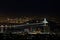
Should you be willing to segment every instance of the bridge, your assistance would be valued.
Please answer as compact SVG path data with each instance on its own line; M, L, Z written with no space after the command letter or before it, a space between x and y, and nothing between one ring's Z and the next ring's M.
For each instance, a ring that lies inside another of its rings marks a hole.
M6 31L8 27L10 28L14 27L12 28L19 27L26 26L30 26L37 25L44 26L43 30L45 31L47 29L44 27L48 26L46 24L48 23L45 17L43 22L42 20L42 23L29 23L18 25L8 25L10 26L6 25L2 25L0 26L1 30L1 34L2 33L4 32L3 28L5 28ZM23 28L23 30L24 30L24 29ZM27 31L27 30L26 29L26 31Z

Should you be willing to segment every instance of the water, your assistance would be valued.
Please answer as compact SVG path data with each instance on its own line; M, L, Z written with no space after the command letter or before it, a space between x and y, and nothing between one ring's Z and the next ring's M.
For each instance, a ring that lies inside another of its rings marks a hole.
M25 39L23 40L28 39L32 39L30 40L34 39L47 40L58 40L60 37L60 36L59 36L52 34L53 35L47 34L27 34L23 35L17 34L5 33L0 33L0 40L10 40L8 39L13 40L18 40Z

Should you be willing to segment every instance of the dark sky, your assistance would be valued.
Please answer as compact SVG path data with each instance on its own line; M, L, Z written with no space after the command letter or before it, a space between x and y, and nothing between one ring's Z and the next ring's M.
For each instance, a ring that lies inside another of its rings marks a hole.
M13 16L28 15L60 15L57 13L60 13L60 8L59 1L51 0L20 0L22 1L18 0L14 0L6 1L7 0L3 1L4 0L0 1L0 16L3 15L7 16L5 15L10 16L8 15Z

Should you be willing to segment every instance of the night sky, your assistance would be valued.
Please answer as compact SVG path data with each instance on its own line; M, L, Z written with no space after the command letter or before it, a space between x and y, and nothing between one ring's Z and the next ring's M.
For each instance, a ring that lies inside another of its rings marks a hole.
M14 16L27 15L58 15L56 16L60 15L60 14L57 13L60 13L60 8L59 1L51 0L20 0L22 1L18 0L14 0L6 1L7 0L3 1L4 0L0 1L0 16Z

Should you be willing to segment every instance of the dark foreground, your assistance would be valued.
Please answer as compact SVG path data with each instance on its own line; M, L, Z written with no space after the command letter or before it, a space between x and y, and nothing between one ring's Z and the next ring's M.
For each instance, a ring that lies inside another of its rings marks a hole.
M0 40L20 40L25 39L23 40L28 39L32 39L36 40L34 39L39 40L37 39L44 40L59 40L60 36L59 36L55 34L35 34L37 35L27 34L23 35L17 34L13 34L9 33L11 34L0 33Z

